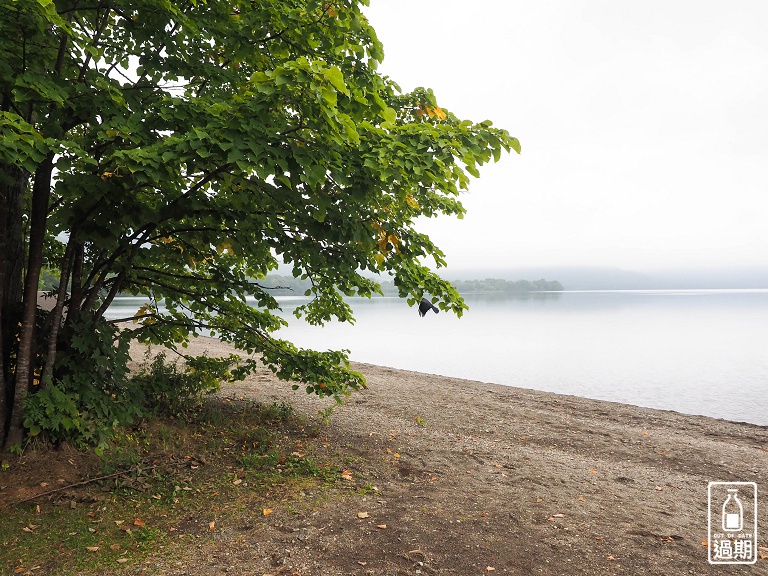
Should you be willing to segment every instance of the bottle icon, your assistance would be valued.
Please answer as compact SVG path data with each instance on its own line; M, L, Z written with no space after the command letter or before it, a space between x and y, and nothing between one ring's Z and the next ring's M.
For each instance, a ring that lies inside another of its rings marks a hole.
M722 510L722 527L725 532L737 532L742 530L743 526L743 507L741 502L738 498L738 489L728 489L728 496L723 505Z

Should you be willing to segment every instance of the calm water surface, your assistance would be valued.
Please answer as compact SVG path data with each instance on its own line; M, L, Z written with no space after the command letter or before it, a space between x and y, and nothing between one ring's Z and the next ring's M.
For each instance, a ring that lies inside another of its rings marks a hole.
M291 311L306 299L289 297L280 299L291 325L278 334L301 346L320 350L349 348L353 360L386 366L663 409L768 425L768 290L634 291L570 292L525 296L466 295L470 309L461 319L443 312L422 317L398 298L350 299L358 321L352 326L335 323L321 328L310 326L292 317ZM109 312L113 318L126 314L117 307Z

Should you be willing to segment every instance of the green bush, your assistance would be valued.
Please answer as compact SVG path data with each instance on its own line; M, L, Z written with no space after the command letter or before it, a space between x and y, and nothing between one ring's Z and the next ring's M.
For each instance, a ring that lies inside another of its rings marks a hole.
M66 440L79 447L93 446L102 449L117 426L128 424L142 414L141 405L133 402L131 381L128 377L128 342L120 337L116 328L101 320L95 321L86 317L75 324L62 329L59 342L66 343L58 353L52 382L42 383L27 397L24 425L32 436L40 435L56 444Z
M204 395L215 393L220 389L221 381L229 378L228 368L233 364L233 357L213 358L201 357L188 359L184 362L168 362L165 352L160 352L149 363L144 365L132 379L135 396L146 412L158 415L166 415L179 416L191 408L199 405Z
M146 415L180 415L201 400L202 396L219 390L221 381L230 378L229 369L235 358L192 358L182 362L168 362L164 353L158 354L132 377L129 373L129 341L121 336L117 328L102 320L95 321L87 316L73 326L62 329L59 342L66 343L58 352L53 381L39 385L27 398L24 424L31 436L39 436L55 444L65 441L82 448L95 446L100 452L118 427L127 425Z

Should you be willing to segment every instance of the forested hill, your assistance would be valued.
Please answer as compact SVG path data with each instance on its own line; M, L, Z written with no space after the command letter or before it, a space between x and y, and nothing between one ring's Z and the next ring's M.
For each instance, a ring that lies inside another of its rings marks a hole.
M453 286L461 293L491 293L512 292L516 293L525 292L560 291L564 289L562 285L559 281L550 281L542 279L532 281L526 280L509 281L501 279L495 279L490 278L482 280L474 280L452 281Z
M462 294L477 293L521 293L551 291L560 291L564 289L560 282L541 279L532 281L526 280L509 281L501 279L488 278L483 280L465 280L451 281L455 288ZM258 281L258 284L266 288L270 288L273 295L303 295L310 287L310 282L286 275L270 274L263 280ZM397 290L392 281L385 281L380 283L385 296L397 295Z

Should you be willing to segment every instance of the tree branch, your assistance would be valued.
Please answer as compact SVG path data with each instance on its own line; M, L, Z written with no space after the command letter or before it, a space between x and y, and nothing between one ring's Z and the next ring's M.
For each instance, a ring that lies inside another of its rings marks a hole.
M135 466L121 471L106 475L84 480L79 482L49 490L24 499L15 504L18 505L41 497L46 496L72 488L89 484L94 482L128 474L138 469L143 470L152 470L162 466L158 464L147 467L139 467Z

